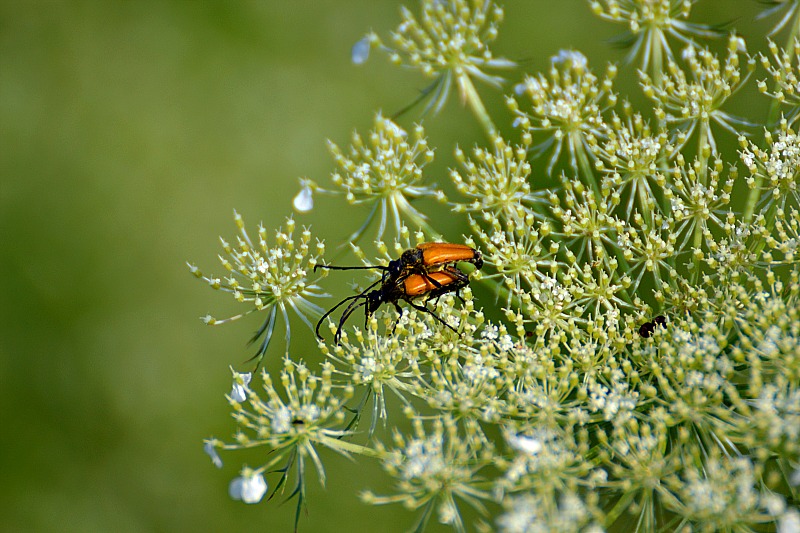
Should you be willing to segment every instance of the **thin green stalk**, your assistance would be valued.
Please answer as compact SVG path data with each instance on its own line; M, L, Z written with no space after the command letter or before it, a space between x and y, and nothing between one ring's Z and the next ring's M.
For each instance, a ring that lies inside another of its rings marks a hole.
M323 435L315 439L322 444L332 449L349 454L353 454L380 459L383 457L383 453L371 448L335 438Z
M708 134L708 129L710 126L706 118L700 125L697 156L699 163L697 166L697 179L703 186L707 185L707 165L708 159L706 150ZM703 231L702 224L695 222L693 234L693 248L700 249L703 239ZM699 257L693 254L692 258L693 266L692 280L694 284L699 279L701 267Z
M752 221L756 205L760 197L761 185L763 181L763 176L759 174L755 178L754 185L749 191L745 206L743 217L745 223L749 225Z
M459 72L456 76L457 83L459 87L461 97L469 107L483 129L489 140L492 142L497 134L497 130L486 109L471 80L467 74L463 72Z
M663 72L663 55L660 40L663 36L658 32L651 32L651 39L650 48L652 51L651 59L652 63L652 79L654 87L658 88L662 88Z
M590 162L578 132L571 132L569 141L578 161L578 170L580 175L584 178L582 181L591 187L595 195L598 200L602 197L599 185L595 176L594 170Z

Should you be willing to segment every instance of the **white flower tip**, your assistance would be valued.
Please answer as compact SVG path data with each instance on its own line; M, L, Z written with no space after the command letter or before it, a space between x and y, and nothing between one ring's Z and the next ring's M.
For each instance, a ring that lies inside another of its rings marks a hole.
M778 521L777 533L795 533L800 531L800 513L794 509L790 509L783 514Z
M440 523L445 524L454 524L456 519L458 516L458 510L452 502L446 501L440 505L438 509L439 515L439 519Z
M293 201L293 205L295 210L301 213L309 212L313 207L313 194L311 188L305 185L301 190L295 197Z
M240 403L247 400L247 393L249 384L252 378L252 373L249 372L245 373L239 373L233 370L233 382L230 397L235 401Z
M399 138L406 138L408 134L405 130L389 118L384 118L379 114L376 118L376 122L382 122L383 127L393 135Z
M584 69L587 65L587 58L580 52L572 50L565 50L563 49L559 51L557 55L551 57L551 62L554 64L562 64L569 63L573 68Z
M231 391L230 395L231 399L239 403L241 403L247 400L247 394L246 389L242 386L238 384L234 384Z
M243 386L248 386L252 379L252 372L240 373L234 371L234 379L238 384L240 381Z
M267 490L268 486L261 474L254 474L251 470L232 480L229 486L229 494L232 499L246 503L251 504L260 502Z
M223 463L212 441L206 441L204 444L204 452L211 458L212 464L218 468L222 468Z
M799 468L795 470L794 471L790 476L789 482L791 486L796 487L800 486L800 468Z
M354 64L359 65L365 63L368 59L371 46L369 36L365 36L354 44L351 51L351 60Z
M516 435L512 435L507 438L507 441L511 447L520 452L530 455L535 455L539 453L543 450L544 446L543 442L539 439L531 437Z

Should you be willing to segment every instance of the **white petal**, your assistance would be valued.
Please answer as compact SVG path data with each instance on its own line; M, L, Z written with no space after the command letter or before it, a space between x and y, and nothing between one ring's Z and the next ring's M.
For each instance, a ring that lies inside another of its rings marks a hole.
M351 51L351 59L353 63L358 65L366 62L369 56L370 48L370 40L368 36L366 36L354 44Z
M216 448L211 441L206 441L204 444L204 449L205 453L209 455L212 461L212 464L218 468L222 468L223 464L222 460L217 452Z
M782 515L778 522L778 526L777 529L778 533L797 533L800 529L800 514L796 509L791 509Z
M258 474L252 475L243 475L232 480L229 486L229 494L232 499L250 504L256 503L260 502L267 490L267 485L262 475Z
M561 64L570 63L574 67L582 69L586 67L588 61L586 57L581 53L577 51L561 49L556 56L551 56L551 62L554 64Z
M532 437L517 435L511 435L506 439L511 447L520 452L530 455L535 455L542 451L544 447L543 442L539 439Z
M247 478L245 478L242 489L242 500L246 503L250 504L259 502L267 491L268 487L266 482L261 474Z
M800 486L800 468L797 468L790 476L789 482L791 486L796 487L796 486Z
M234 372L234 379L230 395L233 400L240 403L247 400L247 388L252 378L252 373L247 373L241 374Z
M313 207L313 195L312 190L308 187L303 187L299 193L295 197L293 201L293 205L296 211L303 213L310 211Z
M241 495L242 493L243 477L237 477L230 482L229 487L229 496L234 500L241 501L242 497Z

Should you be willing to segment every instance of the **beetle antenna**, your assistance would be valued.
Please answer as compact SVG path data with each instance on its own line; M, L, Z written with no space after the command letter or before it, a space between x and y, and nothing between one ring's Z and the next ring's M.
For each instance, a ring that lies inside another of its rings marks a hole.
M367 297L362 294L358 296L363 296L364 301L354 301L350 303L343 313L338 326L337 331L334 337L334 343L339 344L341 338L341 334L344 324L351 314L361 306L365 306L368 302Z
M423 305L416 304L410 301L407 303L419 311L429 314L442 324L457 334L461 335L456 329L445 321L435 313Z
M370 266L345 266L323 265L315 265L314 268L315 273L318 268L334 270L346 270L369 269L388 270L388 267L380 265Z
M319 329L324 319L331 315L333 312L345 303L351 300L355 300L362 297L366 298L365 294L376 285L382 281L382 279L378 279L363 291L359 294L348 297L342 300L329 310L321 317L316 326L315 329L316 336L321 339L322 339Z

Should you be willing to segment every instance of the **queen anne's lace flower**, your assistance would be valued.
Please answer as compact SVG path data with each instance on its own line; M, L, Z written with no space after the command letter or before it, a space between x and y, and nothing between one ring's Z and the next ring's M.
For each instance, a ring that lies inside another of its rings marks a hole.
M294 234L295 220L287 219L286 230L275 231L275 244L271 246L267 240L267 230L261 225L258 229L257 240L250 238L241 215L234 213L235 222L239 230L235 246L220 238L225 255L220 257L221 264L228 273L227 277L221 278L205 275L194 265L189 265L190 271L197 277L206 281L212 288L230 293L236 301L250 306L249 310L226 319L218 319L208 315L202 319L209 325L217 325L237 320L254 312L266 311L268 316L252 340L261 339L257 351L253 358L260 362L270 343L280 313L286 328L286 350L288 354L290 334L288 310L290 309L311 328L313 319L323 313L323 309L309 300L327 296L315 283L308 280L325 249L323 243L318 241L312 246L310 230L304 228L297 240Z
M639 79L656 112L618 100L612 84L617 67L598 78L580 51L559 51L546 75L528 74L508 103L522 137L519 147L499 136L471 83L474 78L500 84L484 70L505 65L489 49L503 12L487 0L422 0L420 16L404 10L402 26L385 42L373 34L353 47L353 61L364 62L372 46L382 47L397 62L434 78L431 107L439 109L454 82L488 136L490 143L455 152L450 201L430 183L434 150L420 125L409 128L378 113L371 132L354 136L348 147L328 143L336 168L329 189L304 178L293 205L298 213L311 210L315 193L334 195L371 210L365 223L350 236L351 259L325 258L367 279L345 302L360 313L364 287L394 290L402 311L386 305L342 330L334 345L318 338L318 353L284 357L282 369L252 376L236 372L228 400L238 427L230 442L209 438L203 446L213 465L222 466L221 453L245 449L262 464L243 468L231 484L231 497L250 503L264 500L269 475L274 494L285 489L297 500L296 517L305 503L307 477L313 470L324 485L327 450L355 459L376 459L395 483L387 494L361 493L367 504L400 503L419 514L418 531L433 517L457 530L550 531L641 530L745 531L795 528L800 458L800 141L792 128L794 114L767 127L765 141L749 136L726 110L731 97L746 83L752 66L743 38L732 34L724 59L694 41L717 32L687 21L692 0L596 0L589 3L604 19L625 23L646 70ZM309 301L322 293L312 272L324 250L290 220L268 245L264 228L251 240L237 214L240 234L233 245L223 241L225 278L194 274L256 311L267 311L259 355L265 350L279 313L293 307L305 321L320 310ZM383 270L404 251L442 237L422 211L428 198L448 204L453 216L429 220L455 223L466 214L468 234L460 238L449 225L450 239L481 250L485 267L434 259L397 274ZM788 54L772 46L772 58L761 60L776 85L759 87L776 101L796 108L798 44ZM443 279L437 270L463 268L472 284L453 294L433 283L419 294L408 294L408 280ZM729 150L715 141L712 123L734 132L740 147L738 170ZM373 221L378 225L376 243L355 244ZM547 172L563 162L571 168L557 177ZM677 40L684 49L680 59L671 52Z

